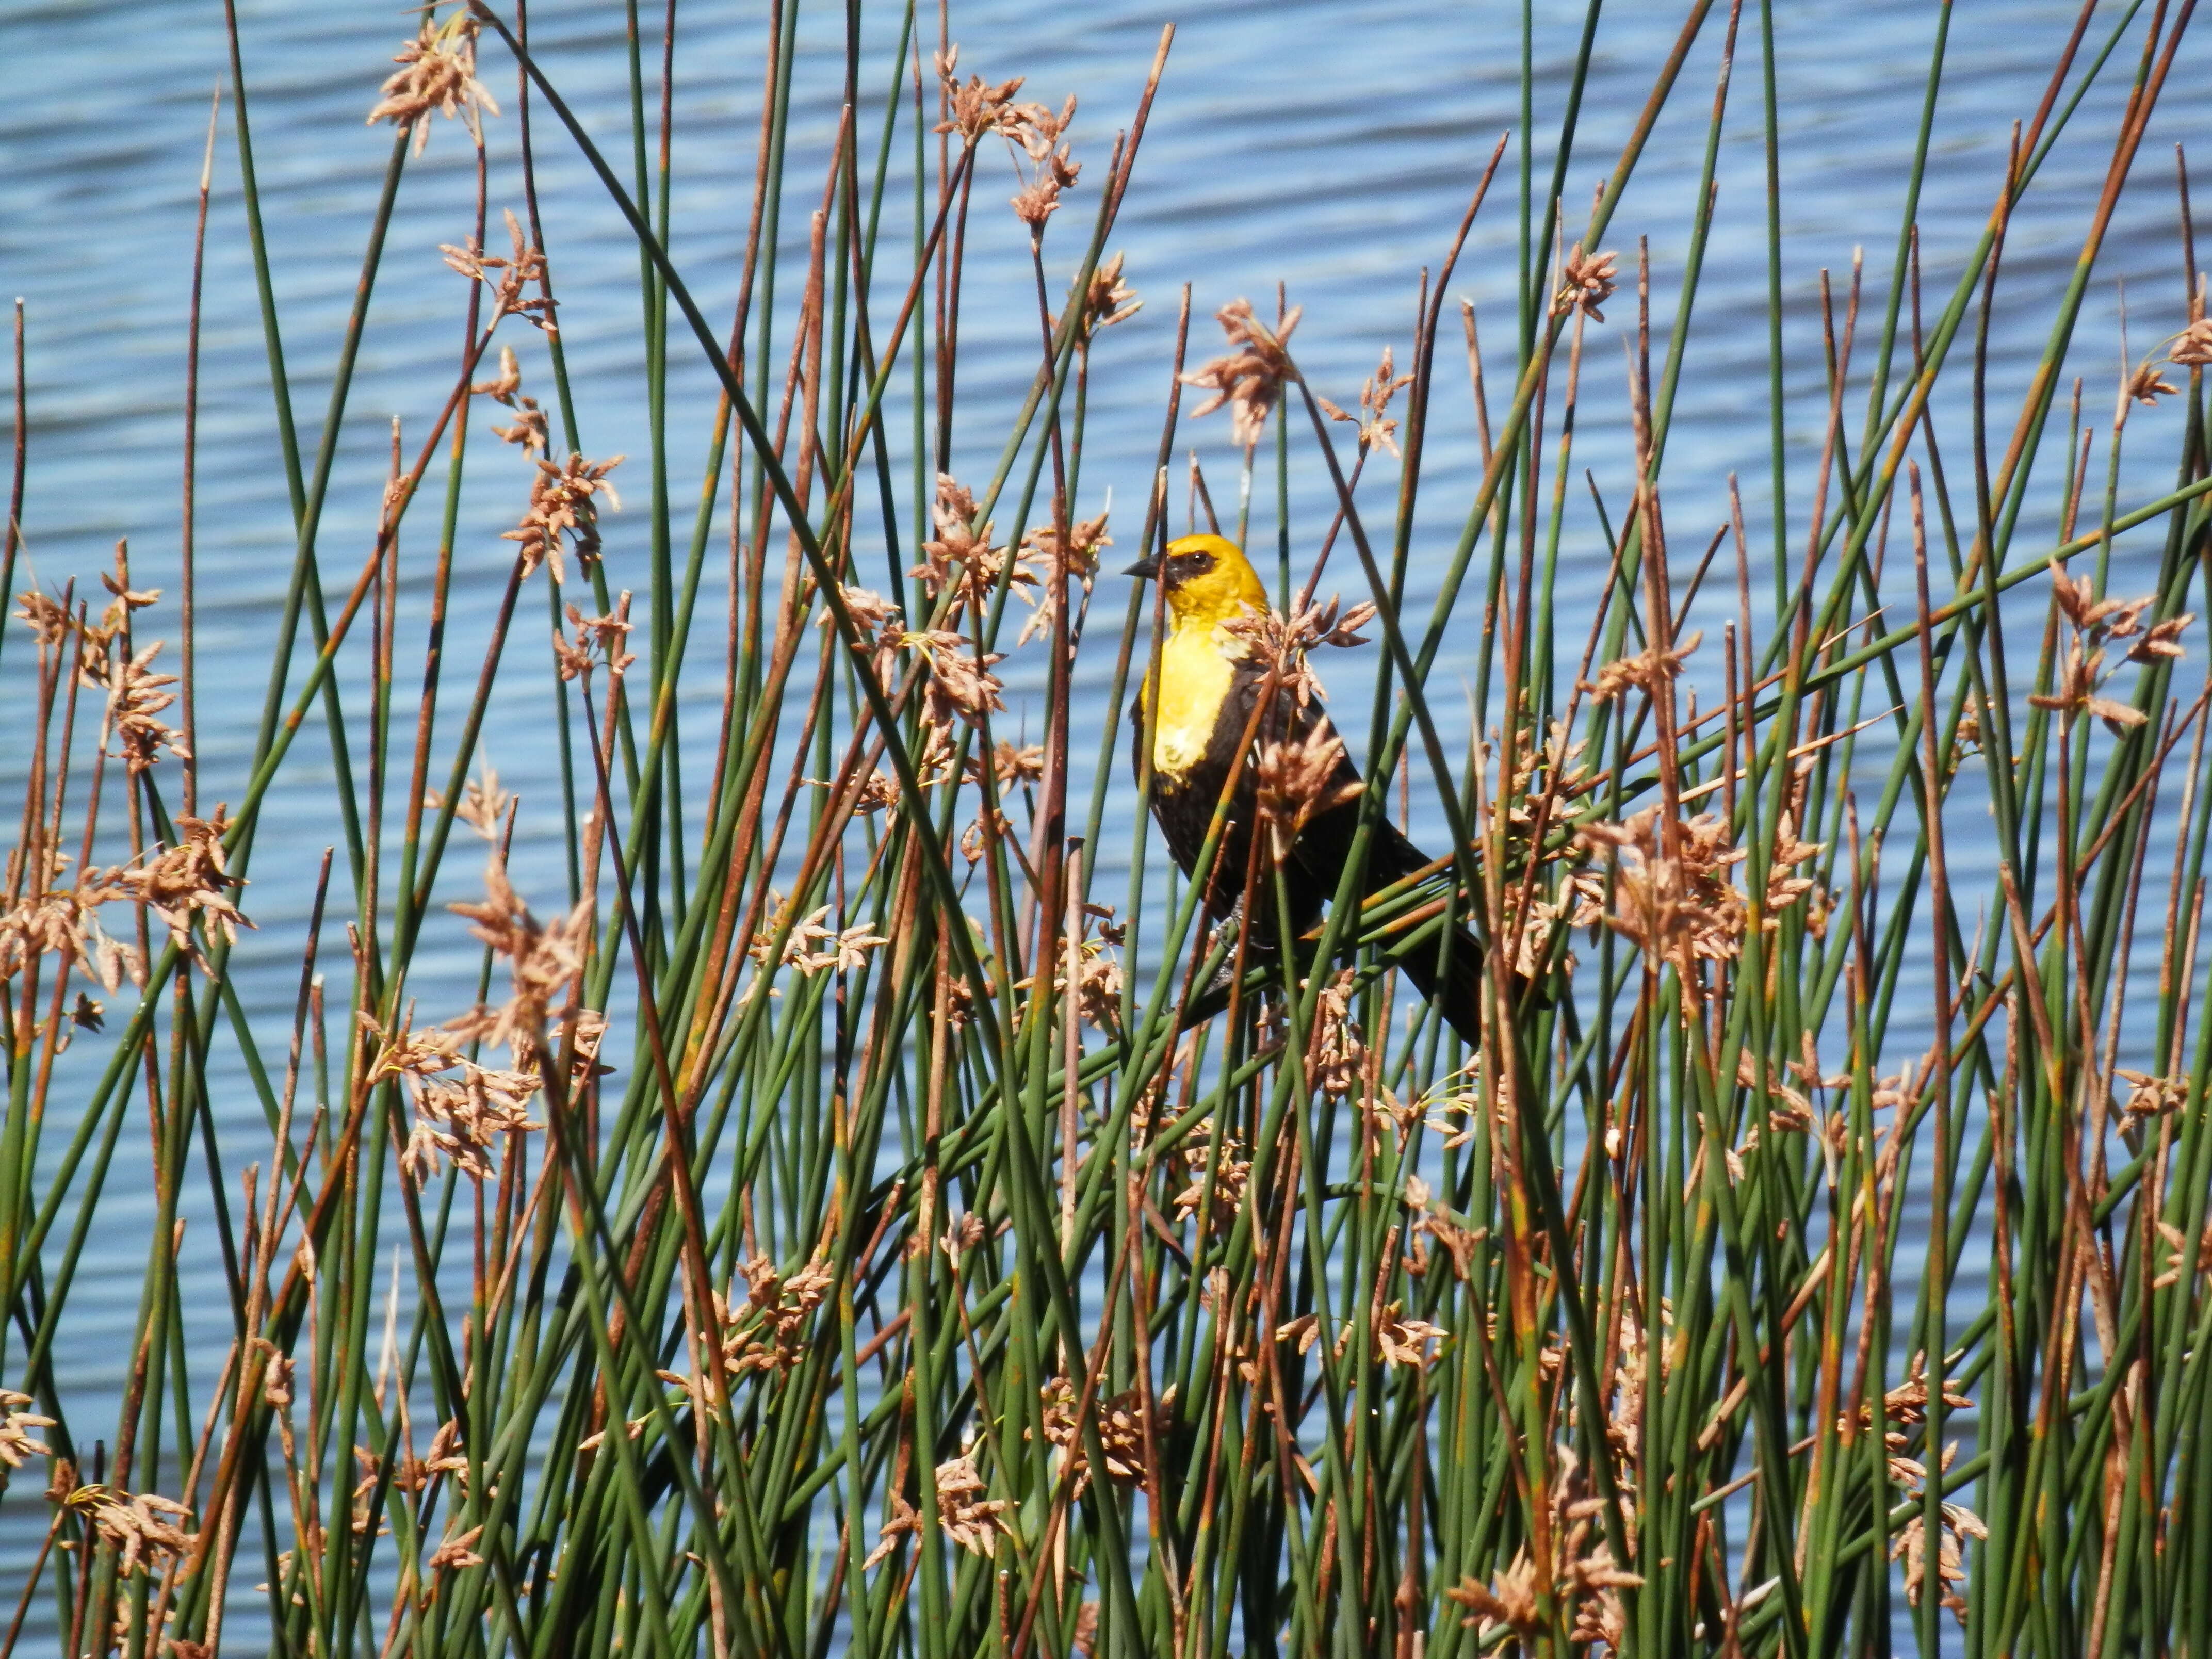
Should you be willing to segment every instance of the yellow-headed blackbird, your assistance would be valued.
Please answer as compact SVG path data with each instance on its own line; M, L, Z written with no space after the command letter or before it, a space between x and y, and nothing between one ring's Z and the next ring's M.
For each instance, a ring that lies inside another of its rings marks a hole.
M1133 754L1140 775L1147 740L1152 765L1150 805L1171 854L1186 874L1193 872L1245 734L1254 732L1256 745L1286 744L1310 757L1297 784L1313 793L1281 867L1295 935L1310 933L1337 887L1358 830L1359 775L1317 700L1303 702L1281 690L1255 725L1253 714L1268 679L1269 658L1254 623L1269 612L1266 589L1239 548L1218 535L1194 535L1170 543L1164 558L1146 558L1127 574L1162 580L1168 626L1155 675L1133 708ZM1457 928L1445 973L1438 975L1438 950L1426 945L1401 960L1409 977L1471 1044L1480 1032L1480 943L1465 928ZM1238 775L1205 899L1209 915L1223 918L1235 913L1243 896L1261 805L1261 765L1249 754ZM1369 895L1422 871L1432 862L1385 818L1370 832L1362 892ZM1264 951L1273 948L1278 910L1269 865L1261 864L1251 908L1249 939Z

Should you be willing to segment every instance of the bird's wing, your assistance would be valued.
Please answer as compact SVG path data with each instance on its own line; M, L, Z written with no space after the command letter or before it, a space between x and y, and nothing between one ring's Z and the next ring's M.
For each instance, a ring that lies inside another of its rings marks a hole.
M1353 791L1362 787L1362 775L1320 703L1310 704L1297 717L1298 735L1309 743L1339 738L1339 753L1323 791L1331 801L1310 817L1293 849L1292 859L1301 873L1326 893L1334 893L1352 851L1358 825L1360 801ZM1371 893L1425 869L1431 860L1385 815L1370 831L1366 852L1364 890Z

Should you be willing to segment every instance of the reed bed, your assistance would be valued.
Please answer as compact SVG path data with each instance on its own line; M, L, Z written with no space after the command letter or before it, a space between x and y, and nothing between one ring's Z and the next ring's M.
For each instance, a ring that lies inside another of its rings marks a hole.
M1439 228L1399 354L1361 392L1309 386L1296 354L1330 319L1183 291L1171 361L1116 350L1137 298L1114 252L1173 32L1107 153L1075 156L1066 111L956 52L958 20L908 6L886 52L848 14L845 115L825 173L802 177L787 156L798 6L771 8L751 66L762 91L750 234L734 270L667 253L683 15L627 8L630 129L597 144L530 50L528 10L433 6L366 108L392 130L367 263L321 428L295 423L255 182L251 44L233 29L228 120L278 392L270 454L285 469L298 538L258 739L243 769L202 769L189 406L181 565L43 588L18 578L27 459L19 323L11 528L0 647L25 782L0 919L0 1010L11 1036L0 1145L5 1522L27 1568L5 1587L2 1651L204 1655L2212 1654L2212 986L2202 983L2211 361L2187 173L2141 154L2191 9L2087 3L2012 149L1978 246L1924 284L1914 208L1943 95L1948 11L1894 247L1819 283L1822 357L1787 362L1772 17L1765 6L1688 5L1616 156L1575 148L1599 13L1564 86L1524 72L1527 119L1468 163L1466 222ZM1271 636L1284 683L1373 664L1366 718L1336 702L1365 766L1370 824L1417 804L1449 832L1427 879L1362 900L1356 866L1294 958L1256 959L1236 924L1201 914L1128 791L1125 713L1160 618L1150 591L1093 580L1190 522L1252 544L1289 624ZM475 222L453 228L468 344L394 437L380 524L365 546L320 534L384 231L422 144L475 145ZM1670 507L1666 459L1712 221L1723 131L1764 131L1767 146L1771 415L1729 434L1744 485L1717 527ZM581 154L637 251L651 453L578 453L558 304L563 250L544 233L536 159ZM1025 228L1035 371L989 476L951 477L963 289L985 215ZM248 1006L231 973L264 812L326 755L342 830L325 860L289 1006ZM2047 318L2046 348L2015 407L1986 374L2010 215L2061 141L2110 153L2062 284L2018 285ZM119 1414L91 1418L60 1379L89 1241L151 1194L147 1264ZM508 874L512 802L484 769L495 685L533 697L563 781L568 890L520 893ZM2124 192L2176 204L2169 280L2134 315L2164 337L2084 380L2075 349ZM520 445L536 481L515 495L508 574L481 665L445 659L463 483ZM1615 211L1666 109L1709 112L1685 258L1670 271ZM1084 462L1087 400L1108 374L1158 386L1156 470L1108 521ZM1471 1048L1394 965L1463 919L1484 940L1484 1040ZM1518 216L1517 299L1478 315L1454 296L1469 226ZM180 1264L217 1262L231 1340L188 1352ZM473 935L474 1004L418 1006L417 957ZM266 1151L226 1161L214 1121L228 1100L258 1104ZM1816 383L1826 412L1810 451L1784 432L1785 380ZM602 516L644 515L643 568L602 557ZM1429 465L1446 422L1480 434L1474 468ZM1364 659L1325 590L1371 607ZM670 392L672 365L710 366L715 397ZM1293 477L1327 482L1324 511L1294 520ZM1604 181L1587 210L1563 198L1571 163ZM1586 477L1577 434L1626 434Z

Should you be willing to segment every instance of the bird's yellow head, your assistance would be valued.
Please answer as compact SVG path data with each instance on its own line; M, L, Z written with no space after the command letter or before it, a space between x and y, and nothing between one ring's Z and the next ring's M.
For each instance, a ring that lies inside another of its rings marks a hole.
M1270 608L1265 587L1238 546L1219 535L1202 534L1184 537L1169 544L1164 557L1148 558L1130 568L1129 574L1161 580L1175 629L1212 627L1247 614L1263 614Z

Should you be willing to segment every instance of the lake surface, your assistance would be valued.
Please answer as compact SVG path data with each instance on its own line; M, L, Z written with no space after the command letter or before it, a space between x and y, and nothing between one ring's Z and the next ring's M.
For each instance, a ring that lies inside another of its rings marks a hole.
M1079 514L1097 512L1110 489L1124 547L1134 543L1156 446L1180 285L1193 285L1193 358L1216 349L1210 313L1242 295L1266 311L1279 282L1305 313L1295 342L1314 382L1347 404L1386 342L1405 351L1419 271L1438 263L1493 143L1520 122L1516 11L1437 3L1021 4L987 0L956 10L963 71L1028 77L1025 96L1081 98L1073 138L1088 171L1055 228L1063 276L1167 17L1179 31L1117 234L1144 312L1102 341L1094 370ZM197 189L212 88L228 73L221 6L208 0L18 4L0 12L10 94L0 113L0 296L21 295L27 320L31 466L22 584L93 583L118 538L129 538L138 584L169 589L141 637L173 629L185 317ZM1817 278L1866 247L1870 294L1887 276L1937 9L1918 1L1844 6L1777 4L1794 498L1790 541L1800 552L1822 416ZM240 9L260 179L302 441L314 443L391 137L362 122L411 18L397 6L246 3ZM227 105L216 145L199 424L199 723L204 800L236 796L252 741L293 545ZM1755 15L1747 15L1720 167L1717 219L1668 461L1670 519L1698 546L1723 516L1727 475L1741 473L1755 552L1773 546L1767 481L1765 191ZM406 178L380 279L322 537L327 581L342 592L371 536L392 418L424 431L451 378L464 292L435 250L467 235L474 179L460 129L442 122ZM540 106L540 190L589 455L625 453L629 514L607 523L610 580L644 589L646 471L636 257L612 208ZM2013 121L2031 117L2074 16L2063 4L1960 6L1921 220L1931 313L1987 220ZM762 9L693 3L679 9L673 250L710 318L727 316L752 184ZM2075 349L2094 414L2110 408L2124 277L2137 357L2182 323L2172 146L2206 143L2207 43L2187 42L2112 233ZM2116 70L2091 94L2014 221L1991 344L1990 398L2006 428L2100 190L2125 77ZM1013 185L992 170L978 187L965 314L956 471L987 477L1035 366L1036 316L1024 234L999 204ZM336 835L326 747L310 728L265 814L244 906L260 924L236 959L249 1010L287 1018L316 864ZM142 1164L118 1165L58 1363L87 1439L112 1421L148 1243ZM1726 15L1715 11L1607 239L1631 267L1637 236L1650 238L1658 319L1672 313ZM1620 152L1680 22L1674 8L1621 6L1604 21L1566 194L1571 227ZM523 892L554 904L565 881L543 673L516 666L495 707L484 748L523 804L515 869ZM464 699L513 549L501 541L527 487L517 453L479 446L463 507L448 685ZM628 92L619 5L538 0L532 27L548 70L601 140L625 154ZM798 252L837 123L842 8L805 9L785 230ZM1421 554L1449 548L1478 457L1449 322ZM1516 283L1510 159L1450 286L1479 307L1496 362L1504 361ZM1591 339L1592 406L1577 449L1610 496L1626 497L1620 345L1634 307L1626 288ZM1544 179L1582 12L1536 7L1537 177ZM689 341L673 346L673 498L690 500L713 399ZM493 210L517 205L511 67L487 36L483 72L509 115L491 120ZM454 926L417 966L425 1012L465 1001L476 958ZM435 508L419 507L403 545L402 661L420 634ZM2142 412L2122 503L2158 493L2179 409ZM0 1582L14 1589L45 1510L27 1491L0 1510ZM242 1088L219 1109L230 1168L267 1152L259 1108ZM1236 472L1224 418L1184 428L1225 508ZM208 1253L194 1252L191 1318L220 1348L228 1326ZM1562 634L1604 570L1593 538L1569 550ZM1303 476L1292 491L1297 544L1310 556L1324 496ZM693 696L695 749L712 742L720 684L709 671ZM29 653L16 638L0 665L0 696L19 699ZM1471 605L1442 683L1456 688L1476 640ZM1954 883L1988 877L1973 846L1954 843ZM551 399L535 342L523 339L526 389ZM447 896L474 884L473 850L455 847ZM0 785L20 778L20 758L0 739ZM864 94L870 145L881 118L881 87ZM888 8L867 27L886 46L898 26ZM1121 579L1106 580L1100 603L1118 615ZM1334 671L1356 698L1359 665Z

